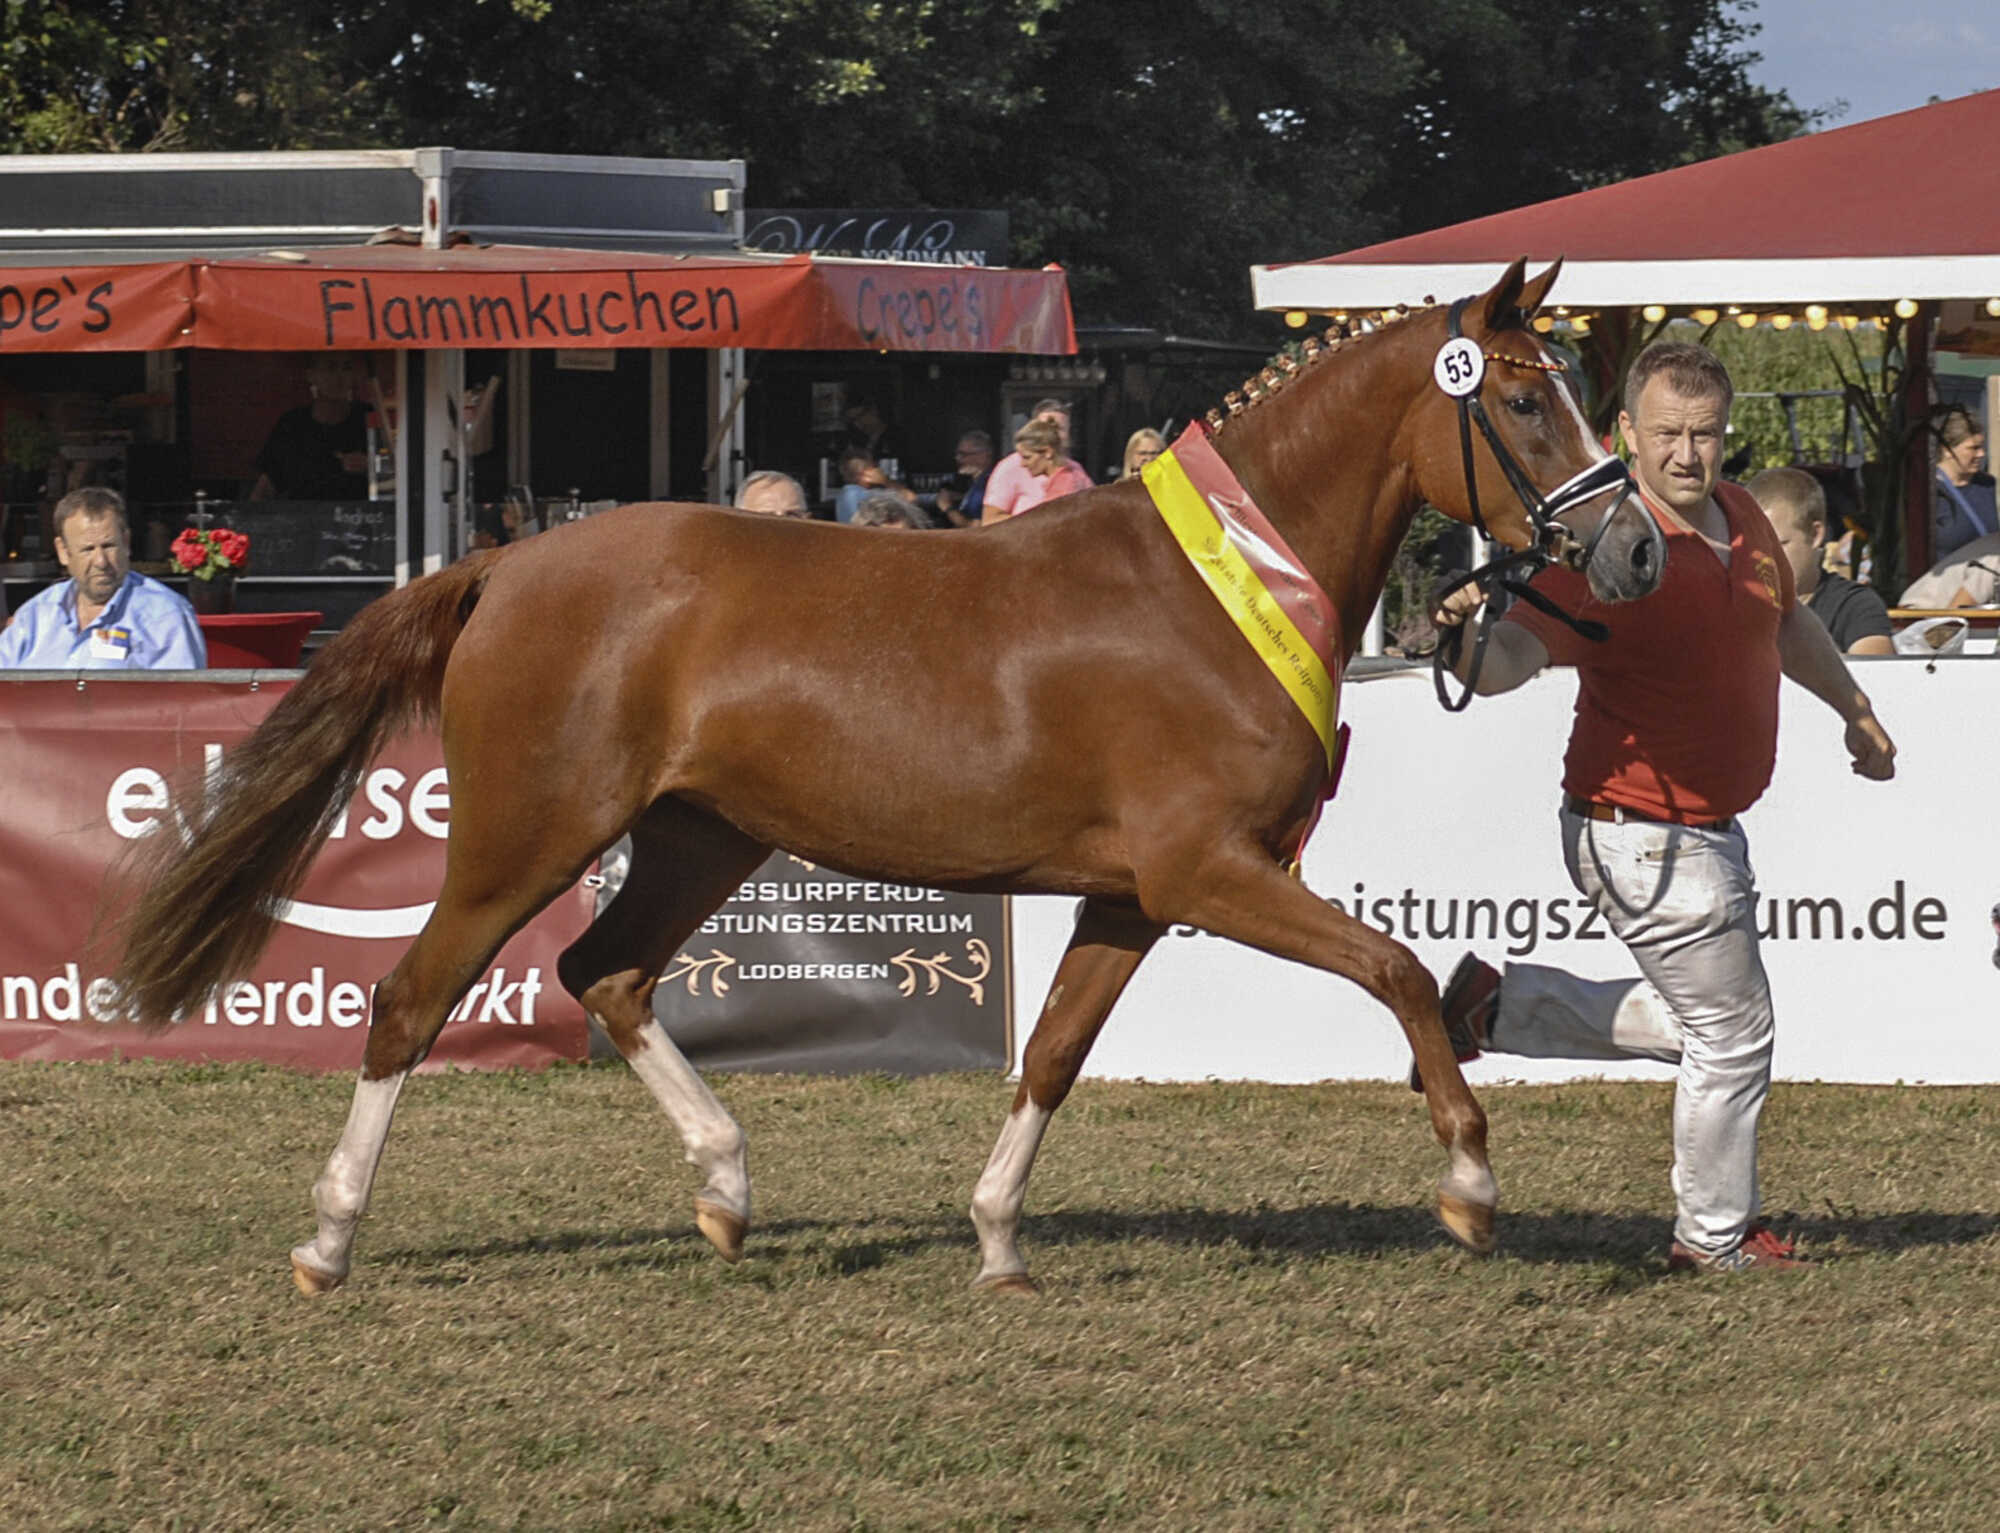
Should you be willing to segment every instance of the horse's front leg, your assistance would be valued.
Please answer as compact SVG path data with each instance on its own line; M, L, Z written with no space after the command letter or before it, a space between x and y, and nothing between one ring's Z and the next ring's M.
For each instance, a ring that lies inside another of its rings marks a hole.
M980 1243L981 1265L974 1285L1001 1292L1034 1293L1036 1288L1018 1248L1018 1227L1029 1175L1050 1118L1069 1092L1106 1017L1143 957L1164 929L1131 908L1087 898L1023 1057L1022 1077L1012 1109L976 1188L970 1212Z
M1441 1019L1437 982L1406 947L1328 904L1280 869L1260 847L1248 846L1213 854L1186 888L1157 903L1171 910L1171 919L1354 980L1390 1008L1404 1029L1424 1081L1435 1133L1450 1159L1439 1187L1438 1213L1447 1231L1469 1249L1484 1255L1495 1249L1494 1218L1499 1192L1486 1155L1486 1117L1464 1080Z

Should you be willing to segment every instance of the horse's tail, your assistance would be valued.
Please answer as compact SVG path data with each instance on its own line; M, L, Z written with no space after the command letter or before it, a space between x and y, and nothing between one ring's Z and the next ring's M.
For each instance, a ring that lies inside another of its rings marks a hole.
M203 793L195 784L176 795L181 836L171 820L142 846L133 870L140 893L121 918L123 952L116 978L125 1015L153 1027L186 1015L253 964L273 934L281 904L294 893L375 753L398 730L436 715L446 663L481 592L494 555L481 553L370 603L322 652L249 738L230 753Z

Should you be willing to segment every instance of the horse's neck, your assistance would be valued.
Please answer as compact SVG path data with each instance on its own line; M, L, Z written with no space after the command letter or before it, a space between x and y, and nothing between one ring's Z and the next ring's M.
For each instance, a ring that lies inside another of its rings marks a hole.
M1278 393L1230 420L1216 440L1218 450L1333 603L1345 638L1344 654L1352 656L1384 587L1388 572L1418 505L1414 474L1393 453L1408 401L1398 336L1381 335L1348 344L1354 348L1313 362Z

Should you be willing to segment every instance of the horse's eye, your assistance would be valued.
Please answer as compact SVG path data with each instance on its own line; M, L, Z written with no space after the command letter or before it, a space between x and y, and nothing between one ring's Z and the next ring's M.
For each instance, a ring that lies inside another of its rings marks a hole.
M1509 396L1506 400L1507 409L1520 416L1531 416L1540 414L1542 410L1541 400L1532 394Z

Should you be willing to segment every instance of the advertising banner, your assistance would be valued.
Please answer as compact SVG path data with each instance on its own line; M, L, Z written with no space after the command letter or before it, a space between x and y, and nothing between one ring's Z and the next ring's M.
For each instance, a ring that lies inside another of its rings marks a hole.
M1758 918L1777 1014L1776 1073L1780 1078L1854 1082L2000 1083L2000 983L1991 913L2000 897L2000 835L1988 810L1993 763L2000 760L2000 659L1850 661L1900 751L1894 782L1870 783L1851 774L1838 717L1799 687L1784 683L1777 769L1767 794L1743 817L1759 886ZM1343 781L1306 851L1303 876L1315 893L1405 944L1441 979L1468 948L1492 964L1549 964L1598 980L1635 976L1631 958L1569 885L1558 830L1561 764L1575 702L1575 674L1559 670L1454 716L1436 705L1427 668L1348 682L1341 709L1354 730ZM1158 943L1126 990L1086 1065L1087 1074L1108 1078L1266 1080L1403 1079L1410 1058L1392 1014L1351 982L1183 928ZM1075 901L1032 897L1013 901L1017 1061L1074 921ZM1537 1060L1493 1053L1465 1067L1469 1082L1672 1076L1666 1065Z
M174 347L286 351L469 348L615 349L716 348L1071 354L1076 344L1064 272L895 262L715 256L689 257L528 247L456 247L444 250L360 246L123 267L35 268L0 273L0 355L10 351L155 350Z
M215 1060L255 1059L311 1071L358 1068L376 983L395 965L427 917L443 876L450 797L435 735L412 735L395 742L375 762L294 899L284 907L276 935L255 969L199 1012L156 1031L106 1020L113 953L99 923L108 876L141 839L170 829L173 794L215 767L255 728L290 684L284 680L229 683L161 677L106 680L86 676L0 681L0 888L0 1057L79 1060L129 1056ZM510 941L457 1005L428 1061L429 1068L533 1066L587 1056L587 1023L555 979L555 959L589 921L591 892L580 886L552 904Z
M774 853L677 953L654 993L653 1011L691 1060L702 1067L836 1073L876 1071L911 1074L955 1069L1000 1068L1008 1064L1007 931L1004 900L850 877L781 853Z
M186 262L81 267L0 269L0 354L89 350L152 351L190 344L187 337L194 320L194 272Z

